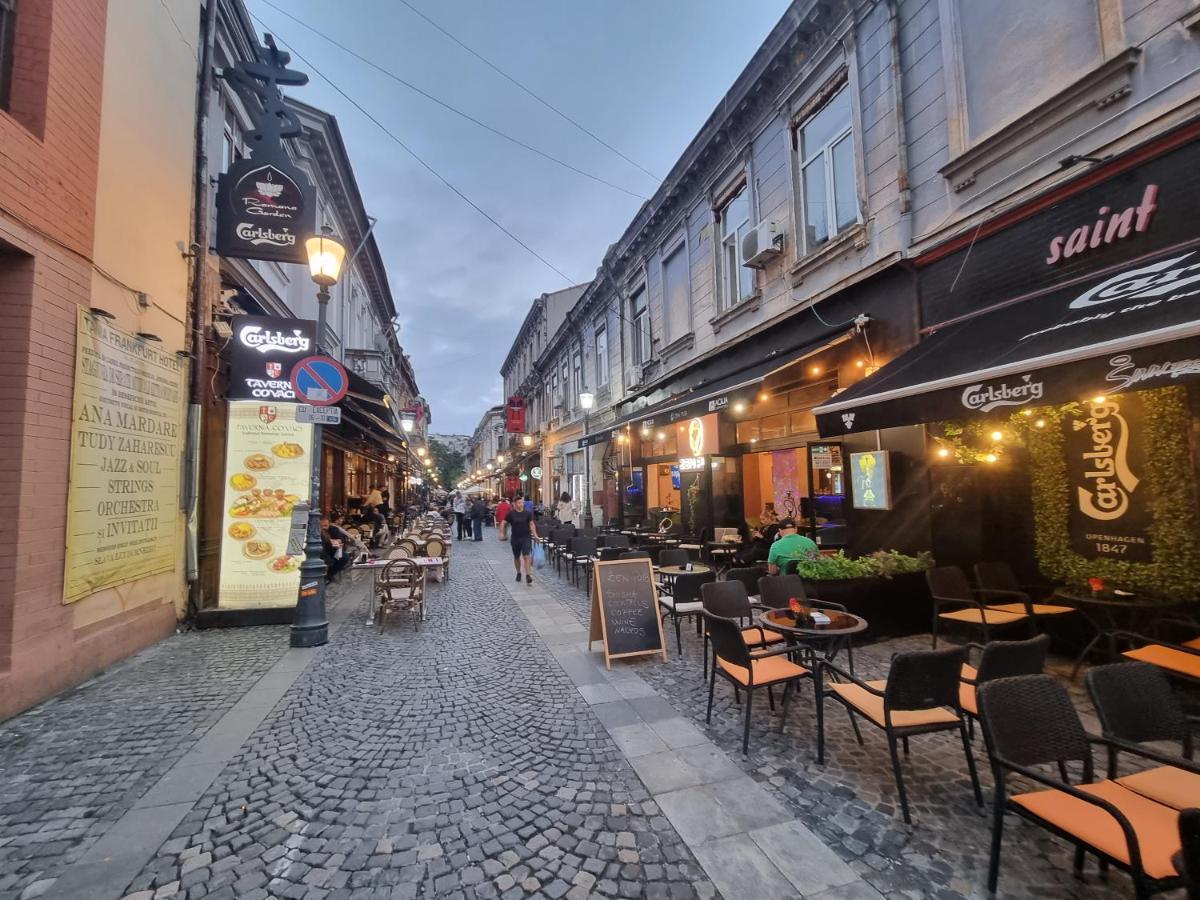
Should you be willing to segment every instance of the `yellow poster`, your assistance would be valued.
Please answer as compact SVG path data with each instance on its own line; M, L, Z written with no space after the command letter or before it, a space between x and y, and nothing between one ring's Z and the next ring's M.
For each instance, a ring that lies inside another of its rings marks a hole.
M64 588L64 603L72 603L96 591L174 569L178 560L179 482L184 446L185 387L187 368L185 360L160 346L115 328L104 319L81 309L79 315L73 405Z
M302 558L287 555L292 510L298 502L309 497L313 425L295 422L296 403L229 402L219 602L220 608L237 609L295 606L297 599Z

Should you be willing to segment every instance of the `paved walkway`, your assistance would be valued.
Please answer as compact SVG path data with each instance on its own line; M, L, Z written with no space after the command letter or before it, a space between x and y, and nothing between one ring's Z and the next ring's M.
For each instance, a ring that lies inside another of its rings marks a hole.
M743 759L736 710L729 696L719 699L712 726L704 726L698 645L689 637L684 657L617 662L606 672L601 654L586 651L586 597L547 571L531 585L513 583L510 554L489 529L485 543L456 544L452 580L430 588L430 619L418 632L398 618L382 636L365 622L367 578L355 575L333 589L330 645L311 651L288 651L286 627L181 633L64 696L0 725L0 900L44 898L414 898L625 897L670 898L873 898L981 896L985 819L965 797L945 749L914 750L912 793L919 827L907 830L895 818L885 752L851 743L833 726L830 764L819 770L809 758L809 715L798 701L781 736L765 714ZM1021 836L1025 863L1015 857L1015 835L1001 885L1006 896L1122 896L1127 883L1114 873L1108 886L1070 881L1068 854L1041 833ZM859 667L878 666L886 653L864 648Z

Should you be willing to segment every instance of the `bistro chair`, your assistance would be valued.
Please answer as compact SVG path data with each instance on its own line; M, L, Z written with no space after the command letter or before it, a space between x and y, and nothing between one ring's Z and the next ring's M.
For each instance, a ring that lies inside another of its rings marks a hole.
M598 547L603 548L630 548L629 536L617 533L608 533L601 535L598 539Z
M584 571L589 571L592 563L592 557L597 553L596 538L592 537L577 537L570 539L568 551L562 555L564 560L569 563L571 580L575 585L579 583L579 572Z
M705 573L686 573L676 577L670 594L659 592L658 603L663 613L672 619L677 640L677 652L682 657L681 627L680 623L682 618L691 618L698 619L704 609L700 599L702 586L715 581L715 575L711 572ZM622 559L627 558L628 554L623 554Z
M1095 781L1091 744L1109 742L1087 735L1064 686L1052 677L1044 674L994 679L979 687L980 718L989 754L995 785L988 891L995 892L998 880L1005 811L1014 813L1075 845L1074 869L1080 875L1088 851L1102 862L1130 872L1138 899L1183 885L1172 857L1181 850L1178 811L1147 798L1112 780ZM1077 785L1053 778L1036 767L1057 763L1061 772L1069 761L1082 765L1082 782ZM1010 795L1007 782L1011 774L1040 786ZM1128 745L1127 752L1146 755L1137 745Z
M784 641L784 635L777 631L761 626L755 625L753 619L754 609L763 607L750 601L744 582L736 581L715 581L702 584L700 591L703 610L716 616L737 621L743 625L743 637L747 646L756 649ZM703 638L703 674L707 676L708 658L708 635L706 631Z
M712 644L714 664L709 675L709 686L706 722L710 724L716 678L719 674L733 685L735 692L746 691L743 733L743 755L747 754L754 695L755 689L782 684L784 688L779 728L783 732L790 695L794 684L800 680L813 678L813 672L787 658L792 649L785 645L767 649L752 650L747 646L741 625L737 620L716 615L705 610L702 614L705 622L705 630ZM821 705L817 703L817 727L820 734L823 726Z
M560 573L560 565L568 549L570 540L575 536L575 530L573 526L561 526L550 531L550 542L546 549L554 560L556 573Z
M596 551L600 561L610 561L619 559L624 552L626 552L624 548L608 546L602 546Z
M1058 604L1032 602L1029 588L1019 583L1010 565L1005 562L981 562L975 564L974 571L981 593L985 599L992 596L999 600L1007 598L1017 598L1003 603L987 603L988 609L1017 614L1030 614L1036 619L1053 617L1077 612L1075 607Z
M622 560L639 559L650 559L651 557L649 553L643 550L628 550L620 553L618 558Z
M847 613L848 609L844 605L834 602L809 599L806 595L803 579L797 575L764 575L759 578L757 587L760 605L767 609L789 609L791 600L795 599L805 606L812 608ZM825 644L825 658L832 658L832 653L837 644L837 638L821 638L815 636L811 638L799 637L794 639L807 644ZM848 639L843 643L847 654L847 661L851 674L855 671L852 643Z
M759 580L766 575L766 566L749 566L751 567L733 568L727 569L724 576L726 581L739 581L743 584L748 595L755 595L758 591Z
M992 641L985 645L968 644L968 660L971 649L979 650L979 662L977 667L971 666L968 661L963 663L959 693L961 706L964 712L973 719L968 720L969 732L973 738L973 720L978 717L977 686L996 678L1039 674L1043 673L1050 642L1048 634L1021 641Z
M1108 778L1142 796L1178 810L1200 805L1200 768L1191 762L1194 749L1190 725L1163 671L1147 663L1127 662L1094 667L1088 671L1085 682L1101 723L1102 733L1108 747ZM1139 752L1161 765L1123 777L1118 777L1118 755L1120 751L1151 741L1175 742L1181 746L1181 758L1144 747Z
M408 538L403 538L397 542L393 548L395 550L403 550L408 558L419 556L417 543L412 539Z
M863 743L854 715L861 717L886 732L904 823L912 824L897 744L903 744L907 756L909 737L930 733L959 731L977 805L984 805L969 739L966 722L959 700L959 681L966 650L961 647L939 650L899 653L893 657L887 680L866 681L828 661L821 662L821 667L835 673L845 681L823 685L823 677L818 679L818 709L828 692L851 713L857 740ZM824 762L824 736L822 728L818 733L818 762Z
M418 631L424 616L424 578L422 570L411 559L400 558L389 561L380 574L377 586L378 596L377 621L379 633L383 632L386 619L390 615L401 612L411 612L414 616L414 628Z
M690 562L688 551L675 548L662 548L658 555L658 564L660 567L665 566L684 566Z
M990 641L989 629L994 627L1022 623L1031 629L1031 636L1036 633L1032 614L1008 612L986 607L977 597L980 593L970 587L961 569L956 566L933 567L925 572L933 602L932 631L932 648L937 649L939 623L961 624L982 630L984 644ZM987 594L995 598L999 592L992 590ZM1026 606L1029 600L1025 597Z
M1117 661L1118 653L1126 659L1148 663L1159 668L1171 677L1193 685L1200 683L1200 637L1189 639L1187 634L1194 634L1200 627L1194 623L1171 619L1160 619L1151 625L1151 635L1145 635L1123 630L1109 631L1105 636L1108 640L1110 661ZM1160 638L1168 627L1178 635L1180 627L1189 630L1182 635L1180 644Z

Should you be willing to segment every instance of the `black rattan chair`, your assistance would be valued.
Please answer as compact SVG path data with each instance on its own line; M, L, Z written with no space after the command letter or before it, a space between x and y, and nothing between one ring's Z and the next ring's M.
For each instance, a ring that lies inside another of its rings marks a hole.
M742 581L748 595L754 595L758 593L759 587L759 580L766 575L766 566L751 566L730 568L726 570L724 577L726 581Z
M959 683L965 650L960 647L940 650L900 653L894 656L886 681L865 681L827 661L821 663L822 668L833 672L846 680L823 685L823 676L818 679L818 708L828 692L852 713L862 717L886 733L904 821L911 825L911 818L897 744L902 742L907 756L909 737L938 732L959 731L976 800L982 806L982 795L970 746L965 718L959 703ZM818 732L818 761L824 760L824 733ZM861 745L862 736L854 722L856 737Z
M688 551L676 548L667 547L660 550L657 564L660 566L685 566L690 560Z
M747 754L754 694L756 689L780 684L784 685L779 729L783 731L792 687L799 680L813 677L812 671L787 659L790 649L786 646L753 651L747 646L740 623L736 620L715 615L704 611L705 629L713 646L714 662L709 677L709 688L706 722L710 722L716 678L718 674L730 682L737 691L746 690L746 696L743 732L743 754ZM818 733L822 728L822 711L819 702L817 708Z
M1177 858L1176 867L1184 877L1188 900L1200 900L1200 809L1192 808L1181 812L1179 826L1182 849Z
M1030 588L1019 583L1010 565L1005 562L981 562L975 564L974 570L982 598L989 609L1018 614L1030 614L1036 619L1076 613L1075 607L1058 604L1033 602ZM993 599L1008 602L990 602Z
M960 703L965 713L973 717L978 717L977 691L979 684L996 678L1043 673L1050 642L1049 635L1040 636L1022 641L993 641L985 645L972 644L967 646L981 651L977 668L964 663L960 688Z
M757 585L757 590L759 597L759 602L768 607L778 609L789 609L790 600L794 598L803 603L808 603L803 581L799 575L791 575L765 575L760 578Z
M761 605L751 603L743 581L730 581L715 581L703 584L700 591L703 610L717 616L736 620L743 625L743 636L748 647L753 649L778 643L785 639L781 632L753 625L754 608L762 609ZM707 676L708 658L708 634L704 634L704 675Z
M602 534L598 539L598 546L602 548L617 548L626 549L630 547L630 541L627 535L616 533Z
M1091 743L1107 743L1087 735L1064 686L1048 674L994 679L981 685L978 691L980 716L994 777L995 791L988 888L993 893L997 886L1005 811L1012 812L1070 842L1075 848L1074 870L1081 873L1087 852L1131 874L1137 898L1183 885L1172 858L1181 849L1178 839L1178 812L1147 799L1111 780L1095 782ZM1079 786L1047 776L1039 767L1055 763L1063 772L1068 761L1082 765L1082 782ZM1008 779L1014 774L1043 788L1031 790L1023 782L1021 794L1008 795ZM1144 751L1134 745L1128 751L1144 755Z
M1006 612L986 607L980 598L981 594L970 587L961 569L955 566L934 567L925 572L933 602L932 631L932 648L937 649L939 623L956 623L982 630L984 644L990 641L990 628L1024 623L1030 630L1031 636L1037 632L1033 628L1034 621L1031 614ZM993 590L986 593L989 598L998 599L1002 592ZM1028 605L1028 598L1023 595L1025 604Z
M569 564L572 583L578 584L578 576L581 571L590 571L591 559L597 552L596 537L581 537L577 536L570 539L568 551L562 555Z
M1165 673L1148 663L1125 662L1091 668L1086 677L1086 685L1100 720L1103 734L1108 746L1108 777L1139 794L1179 810L1200 804L1200 768L1193 772L1188 764L1194 753L1191 727ZM1125 777L1117 777L1119 751L1127 746L1159 741L1179 743L1182 759L1143 747L1140 753L1162 764Z
M622 560L639 559L647 559L651 558L649 553L643 550L627 550L619 554L618 558Z
M705 573L688 573L677 576L674 580L672 594L659 593L658 600L662 612L673 620L677 641L677 653L682 656L681 629L681 618L698 618L704 610L700 599L702 586L715 581L715 575L710 572Z

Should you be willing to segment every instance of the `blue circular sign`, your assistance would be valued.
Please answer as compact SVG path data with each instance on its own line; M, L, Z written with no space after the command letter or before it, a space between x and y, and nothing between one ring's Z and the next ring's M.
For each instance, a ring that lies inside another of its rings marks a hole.
M299 401L317 405L332 405L341 400L348 392L348 375L342 365L332 358L321 356L309 356L296 363L291 372L291 383Z

